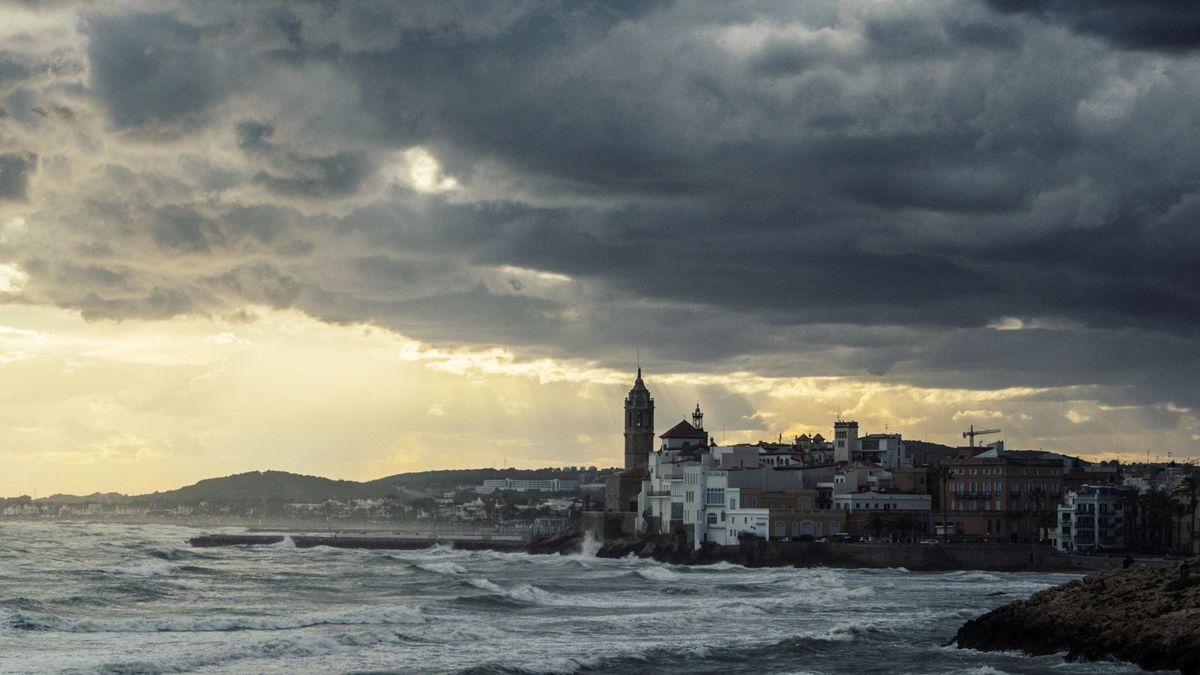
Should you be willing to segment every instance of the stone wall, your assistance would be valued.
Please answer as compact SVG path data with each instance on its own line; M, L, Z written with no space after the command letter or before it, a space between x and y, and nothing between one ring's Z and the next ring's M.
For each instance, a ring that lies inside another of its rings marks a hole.
M1051 571L1087 571L1120 565L1120 559L1069 556L1044 546L1017 544L946 544L759 542L750 553L754 562L767 565L786 565L877 568L900 567L912 570L954 570L961 569ZM748 552L742 546L736 554L744 558Z

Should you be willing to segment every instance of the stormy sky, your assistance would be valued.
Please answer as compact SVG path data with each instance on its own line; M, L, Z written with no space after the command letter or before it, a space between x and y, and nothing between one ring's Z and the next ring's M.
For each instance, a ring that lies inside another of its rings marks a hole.
M639 352L664 422L684 415L698 399L728 441L828 430L839 411L873 430L955 444L968 424L1003 427L1009 446L1055 449L1096 457L1195 456L1200 448L1200 40L1200 8L1182 0L984 0L837 2L103 2L0 3L0 459L9 465L0 494L55 490L156 489L236 470L275 468L361 479L428 467L621 463L620 406Z

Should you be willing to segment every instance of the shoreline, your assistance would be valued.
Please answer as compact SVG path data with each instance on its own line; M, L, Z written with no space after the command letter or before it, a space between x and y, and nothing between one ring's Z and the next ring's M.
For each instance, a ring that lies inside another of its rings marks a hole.
M358 532L346 530L330 533L284 531L279 529L228 533L206 533L189 539L188 544L198 547L262 545L279 545L288 537L297 548L324 546L344 548L410 550L445 545L466 550L493 550L509 552L525 552L533 555L574 554L587 550L602 558L639 557L669 564L707 565L725 562L750 567L818 567L872 569L903 568L912 571L949 571L1066 572L1082 574L1121 566L1119 558L1068 556L1043 546L1020 544L918 544L896 543L747 542L738 547L706 546L696 551L669 539L625 539L597 542L576 531L530 542L505 534Z
M912 571L952 571L959 570L1087 573L1121 566L1121 557L1068 555L1045 546L1028 544L791 542L787 541L749 541L734 547L705 546L697 551L665 537L653 538L622 537L595 543L597 557L616 558L632 555L671 564L703 565L727 562L752 567L906 568ZM524 551L533 554L578 553L584 544L584 535L576 528L554 537L519 543L508 538L522 534L520 530L485 528L441 533L406 523L334 523L323 521L243 521L222 519L215 522L180 522L168 519L95 519L81 518L61 519L5 518L1 522L22 523L149 525L173 525L202 531L197 536L247 537L245 541L206 545L256 545L252 538L277 534L301 539L306 546L329 545L343 548L412 549L441 544L476 550L490 548L507 552ZM223 528L243 528L241 533L212 532ZM1167 560L1140 558L1140 563L1161 563Z
M653 540L606 542L597 553L597 557L623 557L630 554L666 563L703 565L728 562L749 567L814 567L872 569L902 568L912 571L932 572L947 571L1051 572L1087 573L1120 566L1120 559L1069 556L1044 546L1024 544L953 544L777 542L745 542L739 547L708 547L694 550L671 541Z

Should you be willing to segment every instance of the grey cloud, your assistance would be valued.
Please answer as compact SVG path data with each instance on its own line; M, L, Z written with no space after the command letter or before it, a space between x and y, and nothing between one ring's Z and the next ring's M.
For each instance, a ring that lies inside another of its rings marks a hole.
M158 211L152 225L152 238L159 247L168 252L183 254L206 254L211 251L210 242L214 237L219 238L219 232L215 225L195 210L186 207L168 206Z
M118 15L97 14L85 19L82 27L88 38L88 56L91 67L92 85L114 124L119 127L143 129L159 133L174 133L201 123L206 113L227 95L229 73L214 49L205 43L206 28L185 23L173 15L165 13Z
M291 157L289 163L295 172L290 175L280 176L264 171L256 174L255 179L272 191L286 196L323 197L347 196L354 193L372 173L371 162L364 153L352 152L340 152L333 155L320 157Z
M1169 52L1188 51L1200 48L1200 7L1187 0L1090 0L1086 2L1076 2L1072 0L986 0L987 4L999 11L1030 14L1045 20L1063 23L1078 32L1099 36L1125 48L1157 50Z
M284 149L270 140L275 132L274 126L266 122L250 120L238 123L236 130L238 147L248 154L265 159L275 171L285 171L285 176L264 170L257 173L254 179L276 193L286 196L300 196L317 198L346 196L354 193L373 174L373 164L365 152L345 151L325 156L310 156Z
M296 307L328 321L373 323L437 343L510 345L523 355L573 356L622 365L638 346L665 370L753 370L792 375L839 374L941 386L1110 385L1110 396L1196 398L1170 378L1196 369L1200 282L1192 269L1200 250L1200 132L1200 65L1142 19L1141 39L1120 33L1115 17L1148 9L1150 4L962 3L898 7L814 2L788 6L752 3L620 5L381 3L191 6L179 13L91 15L85 22L93 92L115 126L158 133L133 139L161 161L156 169L119 158L83 195L47 210L45 230L87 257L73 274L30 268L29 292L46 301L83 308L89 317L159 316L169 311L229 314L245 302ZM450 196L380 188L382 169L415 144L427 148L464 188ZM541 297L519 282L506 289L478 283L478 270L526 267L570 278ZM983 327L1003 317L1050 320L1070 327L1059 331L995 331ZM31 245L21 259L51 259L58 253ZM180 256L204 258L204 273L180 266ZM213 138L186 135L160 138L203 125ZM315 96L330 81L345 85L329 98ZM128 273L107 286L99 269Z
M38 158L36 154L27 152L0 154L0 201L7 200L23 201L27 198L30 181L30 176L37 170Z
M180 289L153 287L144 294L114 297L104 297L96 293L87 293L70 304L80 309L82 316L87 320L106 319L163 319L170 318L191 312L196 308L192 297L186 292Z
M12 83L21 81L30 75L32 70L19 55L4 52L0 52L0 90Z
M290 307L302 292L300 283L293 277L281 272L272 265L262 262L235 268L219 276L206 279L207 283L215 289L243 301L266 305L277 308Z

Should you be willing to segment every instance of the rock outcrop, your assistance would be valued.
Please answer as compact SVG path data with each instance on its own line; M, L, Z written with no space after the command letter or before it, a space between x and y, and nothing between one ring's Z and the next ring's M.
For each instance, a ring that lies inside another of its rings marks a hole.
M1117 659L1131 662L1149 670L1179 670L1187 674L1200 672L1200 558L1183 563L1135 565L1128 569L1102 571L1058 587L1042 591L1025 600L1005 605L964 624L953 641L961 648L995 651L1020 650L1037 656L1065 651L1068 660L1094 660Z

